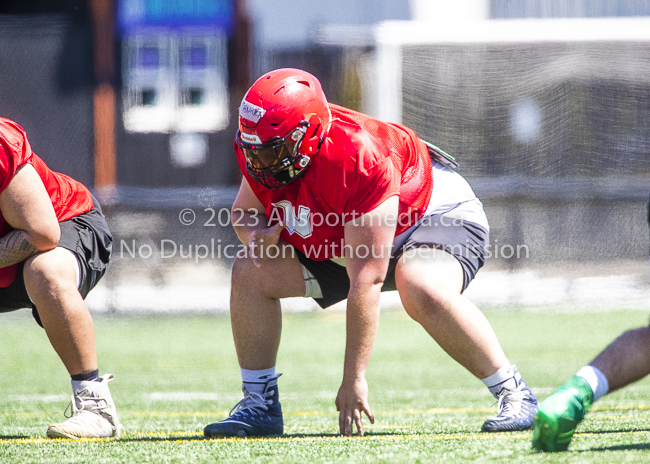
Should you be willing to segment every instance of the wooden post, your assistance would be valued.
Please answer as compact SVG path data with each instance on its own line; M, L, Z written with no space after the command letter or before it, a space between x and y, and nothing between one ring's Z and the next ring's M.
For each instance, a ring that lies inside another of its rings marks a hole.
M237 106L252 83L252 72L251 68L253 58L252 54L251 35L251 24L246 0L235 0L234 7L234 12L233 51L234 55L231 60L232 66L234 89L234 96L237 101Z
M246 0L234 0L234 21L233 42L232 51L233 55L230 60L233 86L231 94L233 101L230 106L236 110L232 116L238 122L238 109L240 102L249 88L252 84L252 71L253 55L251 35L252 33L252 27ZM241 182L242 174L238 168L233 170L234 174L233 183L238 186Z
M116 174L116 160L115 137L114 129L115 127L115 92L113 86L108 82L102 82L97 85L94 91L94 144L95 188L108 189L115 187L117 181Z
M116 108L115 93L113 82L115 66L114 45L114 0L90 0L91 17L94 34L93 54L96 85L94 92L94 154L95 176L94 185L96 189L109 190L115 187L117 182L117 165L115 141Z

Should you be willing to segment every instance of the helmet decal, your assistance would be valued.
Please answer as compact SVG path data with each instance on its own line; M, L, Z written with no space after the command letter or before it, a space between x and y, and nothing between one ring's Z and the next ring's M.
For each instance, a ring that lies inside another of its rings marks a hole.
M252 144L262 144L262 142L259 136L245 133L241 132L240 134L241 140L247 143Z
M248 120L254 123L258 123L260 119L265 115L266 110L249 102L244 98L240 106L239 111L240 117L244 119Z

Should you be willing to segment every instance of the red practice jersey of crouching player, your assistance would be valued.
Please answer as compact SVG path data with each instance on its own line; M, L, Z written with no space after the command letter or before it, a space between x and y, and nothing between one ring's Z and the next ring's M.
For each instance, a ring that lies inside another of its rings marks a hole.
M65 175L51 171L40 158L33 153L23 128L15 122L4 118L0 118L0 194L6 189L19 168L25 164L31 164L39 175L51 199L58 221L62 222L89 211L93 208L93 201L89 191L84 185ZM7 287L15 280L17 265L0 268L0 287ZM14 229L5 220L0 210L0 238Z
M304 176L277 190L268 189L258 183L247 173L245 156L235 143L235 148L240 168L251 188L264 207L270 224L284 220L287 224L280 237L311 259L319 261L343 256L345 222L373 210L391 196L399 195L399 206L396 235L406 230L421 218L429 203L433 186L431 161L426 147L413 131L401 125L385 123L366 115L334 104L329 104L333 120L326 138L319 151L314 157Z

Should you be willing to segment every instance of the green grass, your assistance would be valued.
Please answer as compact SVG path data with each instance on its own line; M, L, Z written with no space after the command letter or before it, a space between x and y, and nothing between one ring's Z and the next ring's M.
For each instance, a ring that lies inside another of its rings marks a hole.
M341 379L344 344L344 313L330 312L285 315L283 338L278 363L281 399L285 416L284 438L204 440L201 431L206 424L223 419L240 396L240 378L227 316L140 317L98 317L95 321L101 372L116 374L111 386L124 428L121 440L77 441L45 439L46 425L62 420L70 389L69 378L42 331L25 311L0 315L0 462L68 463L87 462L172 463L223 462L298 463L360 462L647 462L650 458L650 382L649 378L599 401L579 428L569 453L539 454L530 450L531 432L486 435L480 432L481 423L495 411L494 401L482 384L449 358L403 311L383 311L381 325L367 377L370 387L370 402L377 421L373 427L366 422L367 437L338 438L334 400ZM635 311L587 314L548 314L511 309L486 313L511 360L542 400L625 329L647 324L648 313Z

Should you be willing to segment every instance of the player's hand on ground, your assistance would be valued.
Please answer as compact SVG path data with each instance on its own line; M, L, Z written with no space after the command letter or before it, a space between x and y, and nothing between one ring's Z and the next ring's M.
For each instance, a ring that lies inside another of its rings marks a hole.
M281 232L288 225L284 222L277 223L277 224L264 228L253 231L248 246L249 255L256 267L260 268L262 264L262 258L266 255L265 250L266 248L276 246L279 240Z
M344 380L339 390L336 400L336 406L339 413L339 418L340 434L344 436L353 436L353 425L356 426L357 431L360 436L364 435L361 412L365 413L371 424L374 424L374 417L370 409L368 402L368 384L364 377L360 377L351 382Z

